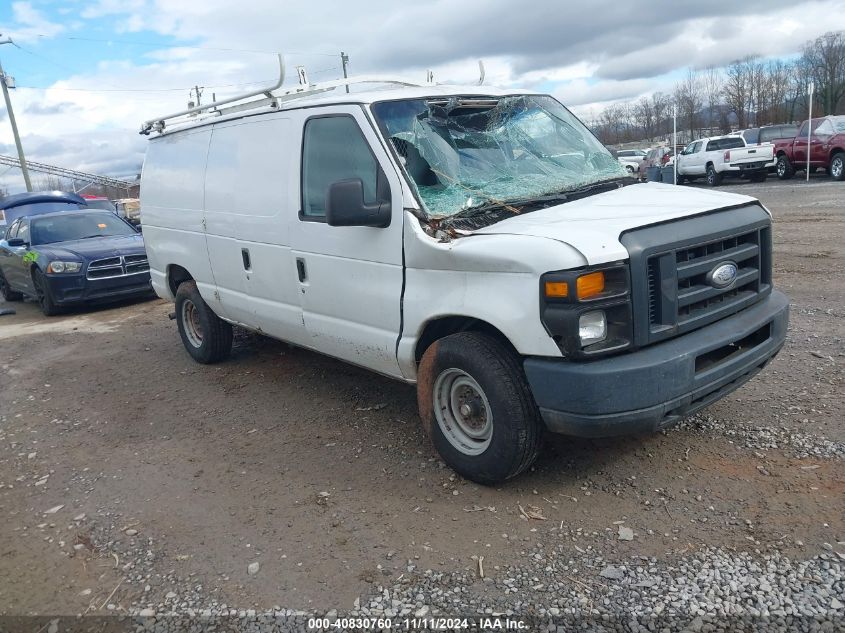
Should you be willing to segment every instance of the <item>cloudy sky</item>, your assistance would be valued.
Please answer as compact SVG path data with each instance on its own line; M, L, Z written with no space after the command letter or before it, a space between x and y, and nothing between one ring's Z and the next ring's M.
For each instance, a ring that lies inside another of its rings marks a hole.
M841 0L652 1L648 3L599 0L584 1L438 0L412 4L386 0L326 0L306 2L295 0L107 0L1 0L0 33L16 42L0 46L0 59L6 72L17 79L12 99L27 156L36 161L121 177L133 176L140 168L146 141L137 132L141 120L186 106L191 85L205 86L203 100L251 89L276 79L277 67L273 51L284 52L289 66L305 65L312 82L340 77L340 50L349 54L351 74L382 72L424 79L427 68L433 70L436 81L475 81L478 58L485 60L488 84L528 87L553 93L585 119L596 115L606 103L669 89L686 68L722 65L743 56L788 57L797 54L804 42L829 30L845 29L845 11ZM0 154L16 154L6 110L0 103ZM18 170L0 167L0 183L14 191L23 188Z

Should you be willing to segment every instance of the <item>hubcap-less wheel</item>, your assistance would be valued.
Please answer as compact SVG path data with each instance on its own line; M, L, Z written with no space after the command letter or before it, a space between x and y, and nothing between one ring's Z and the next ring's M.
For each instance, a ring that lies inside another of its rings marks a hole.
M843 160L842 156L836 156L832 161L830 171L832 177L837 180L842 179L843 175Z
M41 281L37 274L34 279L34 284L36 292L37 300L41 308L44 309L47 298L46 297L45 290L42 285Z
M783 160L779 160L777 164L777 172L779 177L781 177L785 175L786 171L786 165L784 161Z
M184 331L189 341L194 347L198 348L202 347L203 333L199 313L195 305L192 301L186 299L182 305L182 321L184 325Z
M440 430L452 446L465 455L472 456L481 454L490 446L493 430L493 420L490 405L483 390L475 379L461 369L453 368L444 371L438 376L433 389L434 413Z

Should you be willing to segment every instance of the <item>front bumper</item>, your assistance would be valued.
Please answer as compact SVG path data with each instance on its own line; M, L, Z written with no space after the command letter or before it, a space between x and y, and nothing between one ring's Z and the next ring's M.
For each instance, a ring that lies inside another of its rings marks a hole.
M756 374L779 352L785 341L788 319L788 298L780 292L772 291L768 297L736 314L682 336L630 353L590 362L570 362L565 360L532 357L525 360L524 367L529 384L544 421L551 431L580 437L600 437L654 431L667 427L735 390Z
M152 294L152 289L149 272L144 272L118 277L88 280L83 274L75 275L47 275L47 281L52 299L57 305L68 305L92 302L111 301Z

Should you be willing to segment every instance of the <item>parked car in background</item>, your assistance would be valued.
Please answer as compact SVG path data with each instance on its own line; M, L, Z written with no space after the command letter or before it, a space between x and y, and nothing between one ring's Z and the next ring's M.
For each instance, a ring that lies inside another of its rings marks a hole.
M774 144L747 145L745 139L738 134L718 137L705 138L692 142L679 154L677 165L678 181L693 180L699 177L706 177L708 185L719 186L726 175L747 178L755 182L763 182L768 174L768 168L775 165Z
M65 306L147 295L151 295L150 273L142 236L128 223L111 212L102 210L76 210L47 213L16 218L7 228L0 242L0 291L7 301L21 300L25 296L36 299L46 317L55 315Z
M738 136L742 137L745 141L747 145L754 145L760 143L759 136L761 128L756 127L737 131L730 134L727 136Z
M615 152L617 159L626 169L630 174L634 175L638 173L640 164L648 152L641 150L619 150Z
M110 211L116 214L116 208L114 203L106 197L82 194L82 196L86 201L88 208L104 210Z
M796 124L782 124L778 125L761 126L758 138L758 143L774 143L777 151L779 141L787 140L791 141L798 133L800 127Z
M664 167L675 154L671 147L659 147L649 150L641 162L638 168L638 175L640 180L646 180L647 171L649 167Z
M796 171L806 169L807 161L808 133L809 137L810 155L809 166L811 172L819 168L824 168L834 180L845 180L845 115L816 118L812 120L812 128L807 120L802 124L796 136L779 144L777 150L777 174L780 179L787 179L792 177Z
M10 224L19 217L48 213L68 211L75 211L88 208L86 199L73 193L58 191L50 191L46 192L34 192L15 194L0 199L0 239Z
M118 216L125 219L135 226L139 226L141 222L140 211L140 200L137 198L116 199L114 202Z
M763 143L772 143L774 146L774 152L776 160L788 150L785 149L791 145L794 138L798 133L800 127L795 124L781 124L775 125L761 126L758 138L758 144ZM775 165L769 168L769 173L777 173L777 161ZM810 171L815 171L814 166Z

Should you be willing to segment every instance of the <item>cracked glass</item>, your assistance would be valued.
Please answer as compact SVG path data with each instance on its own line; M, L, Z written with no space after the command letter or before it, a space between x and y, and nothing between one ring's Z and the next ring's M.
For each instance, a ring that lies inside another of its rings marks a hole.
M408 174L429 219L446 218L475 209L498 205L512 212L520 212L519 206L553 194L563 194L596 184L628 177L625 169L580 121L551 96L518 95L501 97L453 97L390 101L373 104L372 110L384 135L390 140Z

